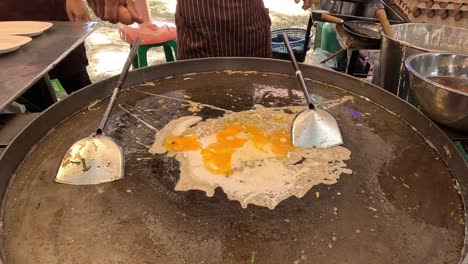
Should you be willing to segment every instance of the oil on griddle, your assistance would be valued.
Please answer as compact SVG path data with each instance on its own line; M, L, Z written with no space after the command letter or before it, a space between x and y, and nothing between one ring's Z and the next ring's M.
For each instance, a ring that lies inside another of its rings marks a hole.
M227 111L249 110L256 104L272 107L303 104L299 91L294 78L276 75L248 73L207 73L166 79L140 85L127 90L122 94L108 127L108 132L124 149L126 160L125 178L117 182L94 186L70 186L53 183L53 179L63 153L77 139L92 133L104 108L103 102L96 104L70 118L44 138L25 160L17 173L6 200L4 232L6 257L9 264L28 263L249 263L255 253L255 263L457 263L463 246L464 230L462 202L448 169L424 140L404 122L371 102L355 97L328 108L337 118L343 132L345 145L352 153L347 165L355 172L339 179L335 185L315 187L301 199L292 197L279 204L274 210L250 205L247 209L242 209L238 202L229 201L219 188L211 199L200 191L178 192L173 191L179 174L177 161L164 155L154 156L148 153L155 132L173 119L193 113L187 109L195 106L203 117L219 117ZM313 91L318 104L352 95L342 90L322 84ZM204 104L189 104L188 100Z

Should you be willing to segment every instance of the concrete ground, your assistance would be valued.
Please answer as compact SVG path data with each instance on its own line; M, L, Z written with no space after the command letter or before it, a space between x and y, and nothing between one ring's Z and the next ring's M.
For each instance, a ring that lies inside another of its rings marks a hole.
M129 49L128 45L120 39L118 32L118 26L106 22L102 22L101 27L92 34L86 41L89 61L88 71L93 82L96 82L115 75L119 73L126 59ZM305 28L307 24L308 13L302 10L300 4L295 4L293 0L264 0L266 7L270 9L270 15L272 22L272 29L292 27L298 27ZM150 7L153 19L159 19L174 22L174 16L176 4L176 0L150 0ZM152 65L165 62L164 54L161 49L154 49L149 51L149 65ZM98 20L94 15L93 20Z

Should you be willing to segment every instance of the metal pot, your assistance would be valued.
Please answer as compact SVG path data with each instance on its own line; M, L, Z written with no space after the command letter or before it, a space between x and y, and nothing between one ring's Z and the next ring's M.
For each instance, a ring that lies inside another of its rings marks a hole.
M406 60L406 67L409 71L411 88L410 91L419 107L432 119L440 123L456 129L468 131L468 93L449 88L427 78L430 77L456 77L466 79L468 75L468 56L449 54L440 54L429 53L413 55Z
M379 62L379 78L374 79L376 84L408 101L409 89L409 74L404 65L406 59L410 56L415 54L431 52L447 52L461 54L468 54L468 29L439 25L412 23L405 24L391 25L395 36L392 38L382 33L381 51Z
M323 10L329 11L330 13L342 15L346 15L351 16L355 14L356 9L358 5L359 4L355 2L329 1L321 1L320 5L320 9Z
M353 20L369 21L378 22L375 13L378 9L374 3L370 0L348 0L344 1L336 0L321 0L319 6L319 10L324 10L329 12L333 15L343 19L346 21ZM378 1L384 6L388 18L391 23L400 23L406 20L398 14L387 4L382 0Z

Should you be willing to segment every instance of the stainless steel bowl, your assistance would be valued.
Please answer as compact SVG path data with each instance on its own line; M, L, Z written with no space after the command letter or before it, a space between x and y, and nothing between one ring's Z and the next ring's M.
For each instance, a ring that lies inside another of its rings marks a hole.
M468 55L462 55L439 53L425 53L411 56L404 62L410 74L410 92L416 103L425 114L435 121L442 124L459 130L468 131L468 93L445 86L428 78L429 77L447 77L468 78Z
M392 38L382 33L381 48L379 60L378 76L374 79L374 83L406 100L408 99L409 87L409 74L404 65L406 59L412 55L417 54L430 52L439 53L452 53L468 55L468 29L464 28L423 23L406 23L406 24L391 25L394 35Z

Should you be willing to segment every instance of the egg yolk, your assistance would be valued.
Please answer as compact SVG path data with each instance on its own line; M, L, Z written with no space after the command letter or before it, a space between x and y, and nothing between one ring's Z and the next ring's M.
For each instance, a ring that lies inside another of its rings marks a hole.
M291 138L290 138L289 134L283 131L278 131L273 133L269 136L269 140L271 143L271 149L273 153L277 155L282 157L286 157L287 156L289 152L293 151L295 149L291 142Z
M257 149L266 152L267 148L266 147L268 143L267 139L264 134L258 127L252 126L245 126L245 130L244 130L247 135L247 137L254 145Z
M244 132L245 129L246 128L238 124L234 124L227 127L221 131L216 134L216 136L217 142L223 145L228 148L239 148L243 146L247 141L247 139L241 137L240 133Z
M277 156L286 157L289 153L295 149L291 143L290 137L288 131L278 131L266 136L262 130L257 127L238 124L234 123L226 127L216 134L216 142L203 149L195 134L184 136L172 137L165 140L164 147L169 150L177 152L182 151L192 151L200 149L205 168L213 173L227 176L232 175L232 166L231 161L234 150L240 148L250 141L259 150L272 153Z
M165 148L171 151L192 151L197 150L201 148L201 143L197 140L196 135L192 134L193 135L180 136L167 138L164 144Z
M219 174L228 176L232 174L232 169L231 160L234 149L226 146L220 143L214 143L206 148L201 150L201 153L204 163L206 169L215 174Z

